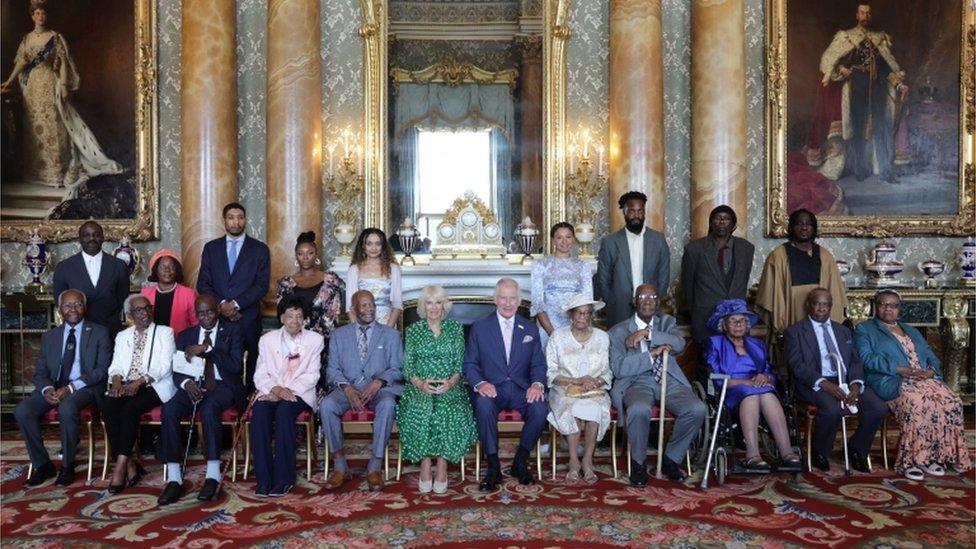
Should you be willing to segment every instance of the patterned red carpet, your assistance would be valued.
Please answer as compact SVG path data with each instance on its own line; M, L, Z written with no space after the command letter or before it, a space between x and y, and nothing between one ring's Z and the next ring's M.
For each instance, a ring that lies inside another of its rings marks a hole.
M522 487L510 479L499 493L481 494L470 473L464 484L455 475L447 495L417 494L415 472L377 493L366 492L361 475L338 493L327 493L321 486L321 468L314 484L302 480L291 494L274 500L253 497L253 479L227 484L220 501L201 504L194 499L203 474L200 464L189 467L189 492L180 502L162 510L155 504L162 485L161 468L156 466L140 486L109 497L103 480L84 487L83 476L69 489L56 488L50 483L26 492L22 489L25 461L5 461L0 468L2 546L28 547L115 545L150 547L232 547L250 545L277 547L420 547L443 546L486 547L607 547L614 546L735 547L848 546L887 547L970 547L974 546L974 475L950 476L922 483L911 482L888 472L844 477L836 464L831 474L807 474L795 483L787 475L732 476L727 484L706 491L653 480L646 489L633 489L622 479L614 480L603 475L596 485L567 486L563 479Z

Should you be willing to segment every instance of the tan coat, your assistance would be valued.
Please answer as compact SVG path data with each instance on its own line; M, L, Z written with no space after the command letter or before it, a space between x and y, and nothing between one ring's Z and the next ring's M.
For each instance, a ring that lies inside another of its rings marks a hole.
M756 305L770 330L770 336L781 334L791 325L806 317L805 302L808 293L818 285L792 286L788 258L784 246L779 246L770 253L765 262L759 284ZM842 280L833 255L824 247L820 246L821 271L819 284L830 292L833 304L830 317L837 322L843 322L847 303L846 289Z

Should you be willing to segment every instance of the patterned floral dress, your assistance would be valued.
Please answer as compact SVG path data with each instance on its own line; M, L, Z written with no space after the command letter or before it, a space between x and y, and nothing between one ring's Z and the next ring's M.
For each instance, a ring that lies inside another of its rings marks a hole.
M325 271L322 282L310 288L299 288L292 276L286 276L279 279L277 287L276 303L286 296L294 295L301 299L309 311L309 317L305 319L305 329L315 331L325 338L326 350L332 332L338 323L345 283L337 274L331 271Z
M894 469L901 474L911 467L938 463L944 465L952 465L955 470L961 472L969 470L972 466L971 459L966 441L962 403L959 397L943 383L933 378L929 379L907 377L902 379L900 395L888 403L897 420L901 430L898 454ZM892 333L907 354L911 368L922 368L918 353L910 336Z
M553 255L549 255L533 263L531 271L531 305L530 314L534 316L542 312L546 313L554 329L570 327L569 317L562 310L562 306L574 295L582 293L590 297L593 295L592 280L592 272L585 262L577 258L560 258ZM540 328L540 344L546 349L548 334Z
M477 440L477 433L471 404L463 378L444 394L429 395L414 387L410 381L414 377L425 379L447 379L456 374L460 374L464 349L464 337L461 323L446 318L441 324L441 334L436 338L424 319L410 325L406 331L405 362L402 370L406 386L396 410L396 417L403 449L403 458L415 463L428 456L442 457L453 463L459 462Z

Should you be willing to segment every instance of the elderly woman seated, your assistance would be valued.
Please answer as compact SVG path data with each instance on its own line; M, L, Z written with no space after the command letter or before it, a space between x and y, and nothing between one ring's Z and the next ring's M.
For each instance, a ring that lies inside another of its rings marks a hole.
M943 381L941 364L918 329L898 321L901 308L901 296L893 290L881 290L875 297L875 318L859 323L854 334L854 340L864 366L866 383L879 397L887 402L898 422L901 434L895 470L912 480L922 481L926 473L933 476L943 476L947 465L959 472L968 471L972 466L965 435L963 410L961 400Z
M708 328L720 334L711 336L706 342L705 358L712 372L730 375L725 403L730 412L738 407L740 423L746 446L746 457L742 465L749 470L768 469L769 465L760 454L758 439L759 420L762 415L773 434L781 459L780 466L788 468L802 468L800 457L793 449L787 427L786 418L775 387L776 378L770 365L767 351L762 341L747 335L751 326L758 322L758 316L747 309L746 303L740 299L720 301L708 321ZM720 389L722 381L717 379L716 384Z
M589 484L597 481L592 462L597 440L602 439L610 423L610 398L608 393L613 378L609 363L609 338L606 332L592 326L593 314L604 307L603 301L595 301L585 294L576 294L568 299L561 309L570 318L570 326L557 329L552 333L546 348L550 411L547 419L553 427L568 438L570 460L567 481L576 483L580 478L580 461L578 455L578 446L581 430L584 435L583 480Z
M295 481L295 450L296 420L300 413L311 409L315 402L315 389L320 376L320 357L324 344L323 336L304 327L307 312L301 299L296 296L290 296L279 301L277 309L282 328L266 333L259 341L259 351L254 378L256 393L250 427L256 478L256 495L260 497L281 496L290 491Z

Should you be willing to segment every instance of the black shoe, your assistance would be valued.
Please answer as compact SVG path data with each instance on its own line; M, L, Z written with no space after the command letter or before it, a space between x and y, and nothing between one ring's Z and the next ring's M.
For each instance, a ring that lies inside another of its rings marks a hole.
M828 459L822 455L818 453L814 453L812 456L812 460L813 466L822 471L826 472L830 470L830 467Z
M137 485L147 473L146 469L140 464L137 461L135 464L136 471L135 475L130 478L127 483L126 482L127 487L133 487Z
M530 470L525 463L518 462L514 462L510 470L510 474L518 480L521 485L530 485L534 483L534 480Z
M632 486L642 487L647 485L647 478L646 465L632 460L631 463L631 467L630 482Z
M162 493L157 500L158 505L163 506L174 503L179 500L182 495L182 484L174 481L171 481L166 484Z
M851 467L860 472L865 473L871 473L866 457L856 450L852 449L849 449L849 459Z
M492 492L496 490L501 482L502 478L501 472L496 469L489 468L487 469L484 477L479 486L479 489L483 492Z
M62 466L60 469L57 477L54 484L57 486L69 486L74 483L75 477L75 473L74 466L67 466L69 467Z
M114 485L110 484L107 489L110 494L115 495L123 491L127 484L123 483L123 484Z
M266 486L262 486L258 485L255 490L255 497L265 498L269 497L270 489Z
M199 501L208 501L214 499L217 493L218 487L218 481L215 479L207 478L199 492L196 499Z
M664 456L662 460L662 473L670 480L676 482L684 482L686 478L685 474L675 462L666 456Z
M25 482L25 487L35 487L41 485L49 479L55 476L57 472L52 462L48 461L48 462L38 467L35 467L30 477Z
M290 492L293 487L294 486L292 484L276 487L271 489L268 494L269 497L281 497L285 495Z

